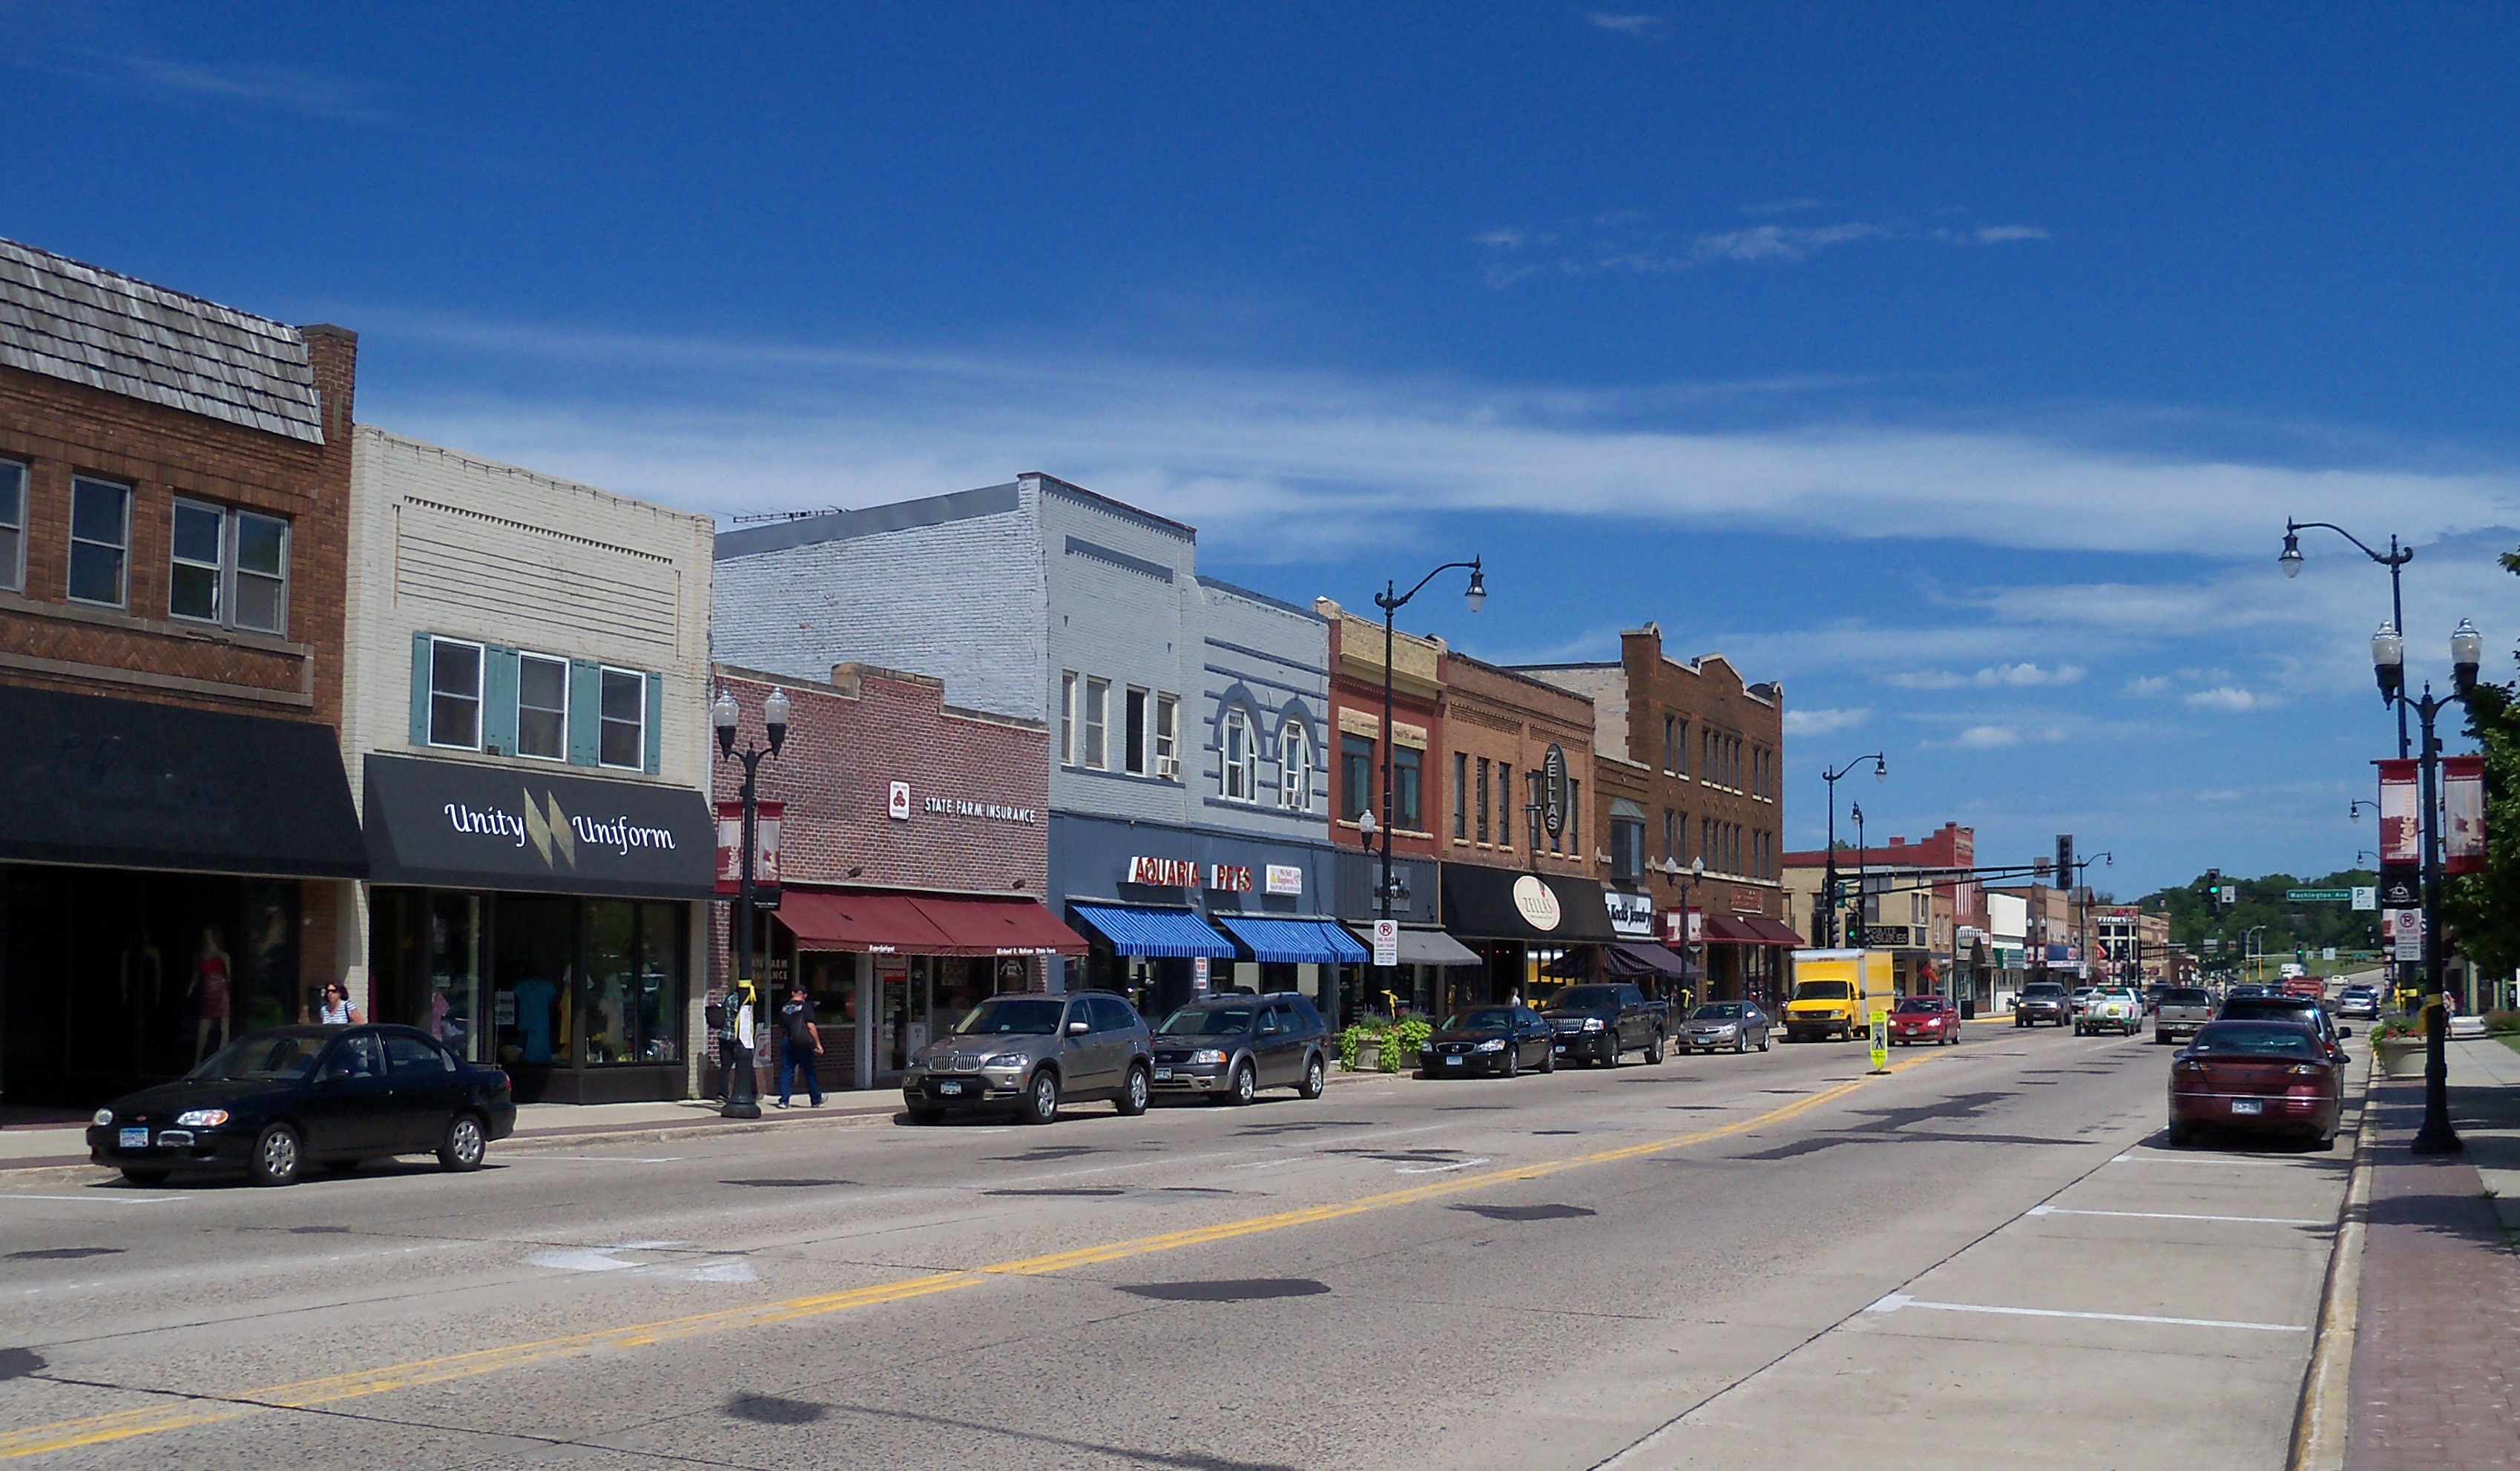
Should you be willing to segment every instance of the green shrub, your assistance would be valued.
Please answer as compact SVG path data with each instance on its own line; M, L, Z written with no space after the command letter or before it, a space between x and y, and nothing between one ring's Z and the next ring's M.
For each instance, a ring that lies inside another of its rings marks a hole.
M2418 1021L2401 1018L2381 1022L2370 1033L2371 1040L2376 1042L2401 1038L2416 1038L2425 1035Z
M2483 1019L2488 1033L2499 1035L2520 1033L2520 1010L2506 1009L2495 1009L2486 1012Z
M1355 1071L1361 1048L1365 1043L1381 1039L1390 1025L1379 1017L1371 1017L1349 1025L1340 1035L1339 1049L1341 1068L1345 1071Z
M1379 1059L1379 1071L1393 1073L1416 1068L1418 1050L1431 1034L1432 1028L1424 1018L1411 1016L1390 1027L1384 1035Z

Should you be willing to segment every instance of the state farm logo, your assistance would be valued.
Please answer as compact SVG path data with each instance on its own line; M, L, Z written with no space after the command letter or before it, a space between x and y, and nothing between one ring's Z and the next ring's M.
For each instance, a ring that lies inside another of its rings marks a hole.
M1534 928L1544 931L1553 931L1561 921L1562 912L1558 899L1551 888L1537 876L1526 874L1516 879L1511 890L1512 900L1520 914Z

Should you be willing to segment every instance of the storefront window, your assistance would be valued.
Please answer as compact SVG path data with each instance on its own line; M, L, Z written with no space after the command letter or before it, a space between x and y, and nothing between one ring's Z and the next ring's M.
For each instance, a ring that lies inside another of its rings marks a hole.
M469 1059L531 1068L674 1062L680 1058L688 914L681 904L385 889L375 896L372 964L375 1017L420 1026Z

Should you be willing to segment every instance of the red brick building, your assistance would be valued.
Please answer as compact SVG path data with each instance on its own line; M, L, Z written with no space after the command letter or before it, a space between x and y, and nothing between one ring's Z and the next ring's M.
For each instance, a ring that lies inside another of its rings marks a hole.
M715 682L740 707L739 743L762 744L761 704L773 688L786 689L792 706L784 749L760 767L759 797L785 804L779 842L781 908L762 924L760 977L780 988L800 979L814 999L826 1037L825 1086L871 1088L891 1083L913 1052L988 994L1043 989L1048 956L1084 953L1087 944L1047 911L1050 734L1043 723L948 706L937 679L859 664L842 664L823 686L719 665ZM716 762L716 800L728 805L740 799L741 762ZM723 934L713 948L713 989L723 989L730 968Z
M182 1070L235 1033L299 1017L313 986L337 974L334 916L366 865L335 734L341 698L343 576L357 337L338 328L286 326L10 242L0 247L0 1098L81 1102Z
M1380 835L1368 853L1360 819L1369 808L1390 830L1395 878L1404 892L1394 896L1392 915L1407 925L1432 925L1438 918L1435 860L1440 856L1439 832L1462 798L1438 755L1444 751L1443 641L1396 632L1393 637L1391 748L1394 786L1400 788L1399 823L1389 824L1396 807L1383 797L1383 627L1322 598L1314 608L1328 621L1329 723L1333 746L1329 754L1330 834L1340 852L1335 869L1336 915L1354 921L1380 916L1373 889L1379 878Z

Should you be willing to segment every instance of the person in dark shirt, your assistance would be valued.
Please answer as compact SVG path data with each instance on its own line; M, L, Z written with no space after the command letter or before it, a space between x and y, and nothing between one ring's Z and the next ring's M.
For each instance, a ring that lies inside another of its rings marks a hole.
M812 1106L820 1108L825 1098L819 1082L817 1059L824 1049L813 1006L803 986L792 987L789 999L781 1010L783 1045L781 1051L779 1108L788 1108L794 1082L801 1073Z

